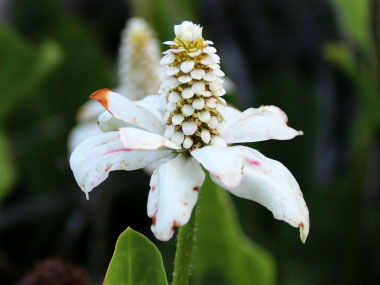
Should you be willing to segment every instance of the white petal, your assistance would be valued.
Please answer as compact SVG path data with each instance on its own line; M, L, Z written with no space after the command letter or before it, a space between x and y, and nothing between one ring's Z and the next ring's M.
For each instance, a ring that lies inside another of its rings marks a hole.
M201 121L205 123L206 123L210 120L211 116L209 111L203 111L200 113L199 120Z
M166 102L165 96L155 95L147 95L149 96L145 96L142 100L134 101L137 105L142 107L149 111L154 115L163 123L163 114L165 110Z
M202 64L207 66L208 65L214 64L215 63L212 57L210 56L206 56L208 57L203 58L201 61Z
M217 117L213 116L208 120L208 123L207 123L210 128L212 129L216 129L219 125L219 121Z
M205 96L203 97L208 97L212 96L212 93L210 91L206 90L204 91L203 91L201 95Z
M168 45L177 45L177 43L173 41L166 41L164 42L163 43L163 44Z
M186 50L182 48L178 48L180 49L172 49L171 52L174 53L180 53Z
M191 52L188 54L192 57L195 57L201 54L201 50L200 49L193 52Z
M185 149L189 149L193 144L193 139L189 137L187 137L184 139L183 146Z
M152 231L157 239L164 241L170 240L174 233L174 228L180 226L185 225L189 220L193 209L196 203L198 196L198 189L204 183L205 175L197 161L191 158L187 158L183 155L179 155L174 159L165 163L160 166L157 171L156 177L152 177L151 184L151 188L148 199L148 214L152 219Z
M79 124L72 129L69 135L68 142L69 151L72 152L76 146L80 144L81 142L90 137L96 135L101 134L102 132L96 122L97 121L91 121Z
M284 115L279 112L274 112L270 109L263 107L262 108L256 109L251 108L243 112L237 120L226 128L222 136L227 143L252 142L268 140L270 139L285 140L291 139L298 135L302 135L302 132L297 131L289 127L284 120Z
M197 82L192 85L192 90L193 90L195 94L201 95L204 92L205 88L205 84L202 82Z
M237 109L234 108L230 106L226 106L224 112L223 119L224 117L224 124L226 128L228 127L235 122L236 122L241 115L242 112Z
M205 104L204 100L201 96L200 98L198 98L194 100L193 99L192 105L194 108L195 109L199 110L203 109L203 108Z
M173 67L169 67L166 71L166 73L169 77L170 76L177 74L180 70L178 67L174 66Z
M309 230L309 213L298 183L288 169L278 161L270 159L266 157L256 150L242 146L231 147L233 148L240 149L245 161L245 166L243 172L243 179L239 186L235 188L228 188L227 190L240 197L256 201L271 211L276 219L283 220L295 227L300 227L301 240L305 243ZM218 180L215 180L216 183L220 184Z
M203 42L205 43L203 44L211 45L215 44L211 41L209 40L207 40Z
M186 117L191 116L194 112L194 108L191 106L193 105L187 104L183 106L182 106L181 110L183 115Z
M192 61L185 61L181 63L180 68L182 72L187 73L191 71L193 69L194 65L194 61L190 60Z
M164 137L169 138L167 139L171 138L174 133L175 129L174 125L167 125L165 128L165 130Z
M78 122L82 122L90 120L95 119L104 111L104 108L94 100L89 100L81 106L77 114L77 116L76 118Z
M205 74L205 71L202 69L194 69L196 70L192 70L190 74L191 74L192 78L199 80L201 80Z
M100 103L116 118L150 131L161 134L164 132L164 126L162 121L157 118L155 114L143 107L114 92L113 92L108 89L102 89L92 94L90 97L96 100Z
M226 94L226 90L223 88L221 88L213 92L215 96L222 96Z
M118 132L107 132L91 137L82 142L79 146L76 147L70 158L70 165L76 180L82 191L87 193L104 181L108 176L110 171L119 170L134 170L142 168L170 155L172 151L168 149L149 151L132 151L131 149L125 148L119 139Z
M175 144L164 137L153 133L148 132L144 130L133 128L121 128L119 131L119 137L124 147L133 150L152 150L164 148L179 149L180 147Z
M129 124L121 120L116 118L109 113L108 111L104 111L98 118L98 122L97 122L99 129L103 132L117 131L120 128L125 127L129 127L134 125L130 124Z
M160 64L163 65L167 65L173 63L175 59L175 56L172 54L168 54L166 55L160 60Z
M184 118L182 115L178 114L176 116L175 114L172 118L172 121L173 125L179 125L183 122Z
M171 138L171 141L175 143L177 145L181 145L183 143L184 139L184 135L182 131L177 131L175 132L174 132Z
M178 79L179 82L182 83L187 83L191 81L192 79L192 77L188 75L182 75L184 76L180 76Z
M204 168L205 168L219 180L226 187L232 188L238 186L241 181L243 172L243 158L239 149L225 147L213 146L206 146L201 148L196 149L191 152L191 155L201 163Z
M182 130L185 135L190 135L188 136L192 135L196 132L197 128L198 128L196 123L192 121L187 121L182 124Z
M203 78L205 79L203 80L210 81L214 81L216 78L215 73L212 71L208 72L207 72Z
M207 129L203 129L201 132L201 138L204 143L208 144L210 141L211 137L210 133Z
M204 54L205 53L211 54L216 53L216 49L213 47L209 46L203 49Z
M215 108L217 106L218 102L215 98L210 98L206 100L206 105L211 108Z
M177 93L179 92L171 92L168 97L168 101L171 103L175 103L174 104L178 102L181 98L181 96Z
M193 92L192 88L185 88L182 92L181 94L182 98L186 99L190 99L191 98L194 96L194 90Z
M211 145L221 147L225 147L223 148L227 147L227 143L221 138L222 137L216 136L215 135L211 137Z

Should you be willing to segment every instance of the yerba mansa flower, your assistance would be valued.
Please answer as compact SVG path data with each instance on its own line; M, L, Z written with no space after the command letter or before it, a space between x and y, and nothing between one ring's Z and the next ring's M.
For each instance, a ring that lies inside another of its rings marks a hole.
M257 109L251 108L243 112L227 106L225 101L222 97L225 93L218 56L212 42L202 39L202 27L186 21L175 27L175 40L164 43L170 46L160 63L165 67L162 72L163 82L160 90L161 96L151 96L145 105L138 104L108 89L102 89L89 96L101 103L113 116L110 120L117 120L130 127L120 126L120 130L107 132L88 139L79 145L72 154L70 164L79 185L86 195L108 177L109 172L115 170L134 170L149 166L155 169L151 177L148 201L148 214L152 219L152 230L157 239L165 241L172 237L175 227L182 226L188 222L198 197L198 191L204 182L205 174L202 167L208 171L213 181L236 196L256 201L271 211L276 219L283 220L295 227L300 228L301 240L305 242L309 229L309 217L308 210L298 183L287 168L277 161L269 159L256 150L243 146L232 146L230 144L262 141L270 139L287 140L301 134L287 125L287 115L276 106L265 106ZM108 121L102 121L104 131Z

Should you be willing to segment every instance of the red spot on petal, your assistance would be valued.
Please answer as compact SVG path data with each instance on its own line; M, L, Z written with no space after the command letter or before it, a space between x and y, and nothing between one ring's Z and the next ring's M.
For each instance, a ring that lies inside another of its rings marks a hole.
M300 222L298 226L303 229L304 229L304 225L302 221L301 224Z
M154 226L156 223L156 215L153 215L152 218L152 225Z
M199 186L197 186L193 187L194 192L195 191L198 191L199 190Z
M259 161L252 159L247 158L246 160L249 164L257 166L260 166L261 164Z
M175 220L173 222L172 231L174 231L176 227L180 227L182 225L180 223Z
M108 106L108 92L111 91L107 88L103 88L105 89L101 89L93 93L89 96L89 98L97 100L100 104L102 104L107 110Z
M154 190L155 192L156 186L152 186L151 189L152 193Z

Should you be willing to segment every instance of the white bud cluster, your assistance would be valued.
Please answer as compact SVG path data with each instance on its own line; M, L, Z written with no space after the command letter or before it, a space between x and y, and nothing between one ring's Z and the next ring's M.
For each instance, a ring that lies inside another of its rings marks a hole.
M160 67L159 62L160 56L159 45L153 34L153 32L147 23L142 18L133 18L128 21L125 29L122 34L122 39L119 53L118 92L126 96L132 100L139 100L143 98L147 95L157 94L161 83L160 76Z
M165 136L178 145L182 146L183 150L190 150L211 144L214 145L225 146L226 144L220 136L222 125L224 108L226 104L225 100L221 98L226 92L223 86L223 79L224 73L220 68L220 59L210 41L205 41L202 37L202 28L190 22L184 22L180 25L176 25L175 30L176 38L172 41L163 42L164 44L169 45L170 49L166 50L160 62L164 66L161 76L163 80L159 93L165 95L167 100L166 111L165 115L166 127Z

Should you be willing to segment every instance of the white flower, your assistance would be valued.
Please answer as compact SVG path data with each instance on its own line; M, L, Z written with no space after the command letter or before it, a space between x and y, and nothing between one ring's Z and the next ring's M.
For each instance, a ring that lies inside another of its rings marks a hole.
M156 168L151 177L147 211L152 220L152 230L157 239L165 241L172 237L175 227L182 226L188 222L198 197L198 191L204 182L205 174L202 167L209 171L211 179L217 184L237 196L258 202L271 211L276 219L283 220L295 227L300 228L301 240L305 241L309 231L309 213L298 183L287 168L279 162L266 157L256 150L243 146L231 146L231 144L262 141L272 139L287 140L303 133L288 127L286 113L274 106L266 106L255 109L251 108L241 112L229 106L211 90L207 100L215 99L217 103L214 109L215 101L209 106L203 103L203 110L195 110L191 105L198 97L177 100L175 109L164 119L165 110L154 108L163 104L173 104L168 101L172 92L180 93L185 87L197 82L183 83L166 91L162 96L152 96L141 105L107 89L102 89L89 96L98 101L117 119L132 127L123 127L116 131L112 131L92 137L81 143L74 151L70 159L70 164L77 182L86 195L108 177L110 170L133 170L149 166ZM182 35L179 42L178 35L174 41L179 48L185 48L185 54L198 49L214 52L207 48L210 43L201 38L196 42L185 41ZM207 69L196 56L194 60L197 69ZM173 65L178 65L182 63L179 59L183 54L177 56ZM199 79L208 90L210 83ZM204 57L208 53L202 52L197 56ZM219 111L224 111L223 117ZM176 77L182 76L180 72Z
M195 41L199 41L202 37L202 27L199 26L201 25L196 25L189 21L184 21L183 23L179 25L175 25L174 28L176 37L183 40L184 41L190 42Z
M117 92L132 100L142 100L146 95L157 94L161 83L159 74L160 70L159 59L160 55L159 46L150 27L142 18L133 18L128 20L125 29L122 33L122 38L119 51L118 72L118 83ZM97 125L98 117L104 112L104 108L96 102L92 100L85 103L79 110L77 120L79 124L70 133L68 145L71 152L80 142L93 135L99 134L103 131ZM111 121L106 121L115 123L115 120Z

